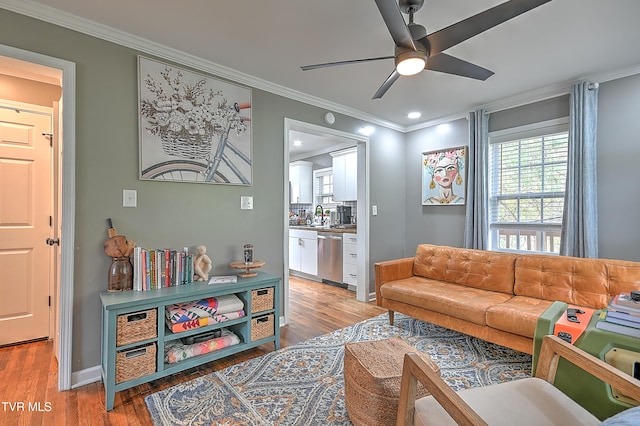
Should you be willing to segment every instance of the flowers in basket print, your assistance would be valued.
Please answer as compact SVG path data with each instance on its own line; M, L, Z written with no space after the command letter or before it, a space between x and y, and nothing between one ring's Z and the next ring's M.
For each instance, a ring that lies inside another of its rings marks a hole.
M445 150L423 153L423 192L422 197L423 201L422 205L435 205L464 204L464 178L466 149L463 147Z
M146 179L250 184L251 157L250 118L247 113L250 108L250 90L245 89L191 72L140 58L140 102L141 150L141 178ZM225 96L224 87L236 97L229 99Z
M164 84L160 84L151 76L145 77L145 83L149 91L155 95L156 99L143 99L141 103L141 112L143 116L148 118L149 124L147 129L150 133L161 137L208 139L214 135L223 132L231 117L233 109L229 108L228 103L221 91L207 90L203 88L207 80L202 79L193 84L183 83L183 72L178 69L172 79L170 67L165 67L161 74ZM245 122L241 121L235 127L234 131L238 134L247 129Z

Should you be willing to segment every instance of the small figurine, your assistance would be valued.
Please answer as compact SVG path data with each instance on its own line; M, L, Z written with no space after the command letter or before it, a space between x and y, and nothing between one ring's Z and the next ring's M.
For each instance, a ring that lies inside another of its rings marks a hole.
M212 262L208 255L206 255L206 246L201 245L197 247L197 254L194 259L194 277L195 281L203 281L208 280L208 275L212 267Z

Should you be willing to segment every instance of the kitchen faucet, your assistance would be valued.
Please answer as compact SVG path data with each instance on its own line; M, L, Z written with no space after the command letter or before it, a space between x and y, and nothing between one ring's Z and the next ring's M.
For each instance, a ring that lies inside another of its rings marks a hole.
M320 208L321 221L321 225L324 225L324 210L322 206L323 205L317 205L315 208L315 214L318 215L318 208Z

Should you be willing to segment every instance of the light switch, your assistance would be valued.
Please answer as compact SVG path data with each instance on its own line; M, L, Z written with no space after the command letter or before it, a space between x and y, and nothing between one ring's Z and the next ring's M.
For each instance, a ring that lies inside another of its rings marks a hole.
M251 196L241 196L241 209L244 210L249 209L253 209L253 197Z
M135 190L123 190L123 207L133 207L133 208L137 207L137 191Z
M377 216L378 212L378 210L377 205L373 205L372 208L372 214L373 216Z

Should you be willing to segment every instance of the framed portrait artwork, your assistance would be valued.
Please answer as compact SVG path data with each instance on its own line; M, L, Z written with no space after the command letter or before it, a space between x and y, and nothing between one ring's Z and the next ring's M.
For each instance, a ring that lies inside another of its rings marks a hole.
M251 90L215 78L139 56L138 60L139 88L138 118L140 137L140 179L147 180L242 185L252 185Z
M465 177L466 165L466 146L461 147L447 148L442 150L426 152L422 152L422 205L465 205L465 195L466 181Z

